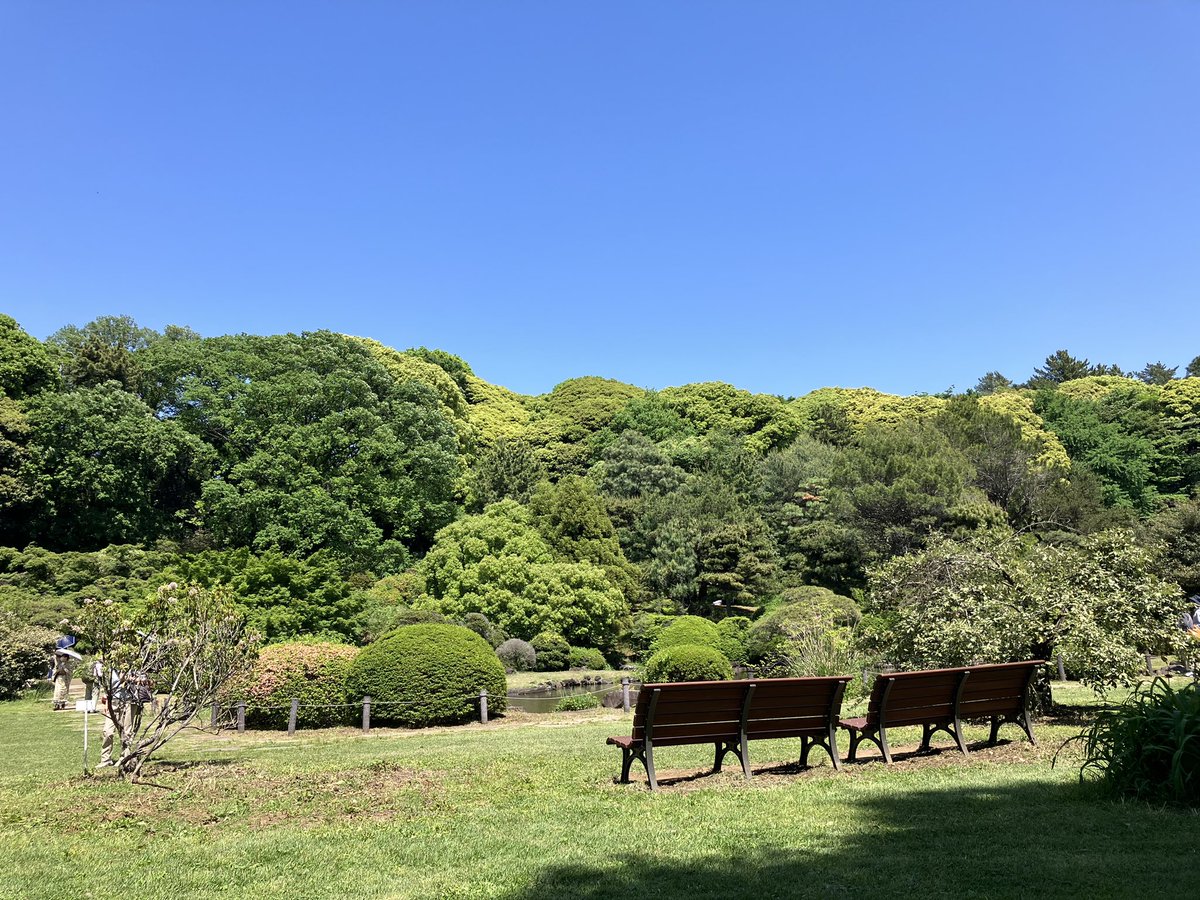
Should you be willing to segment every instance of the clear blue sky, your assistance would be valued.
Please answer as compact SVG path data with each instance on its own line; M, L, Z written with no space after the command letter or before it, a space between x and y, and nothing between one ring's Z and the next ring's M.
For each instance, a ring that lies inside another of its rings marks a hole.
M404 346L436 346L464 356L485 379L536 394L569 377L594 373L649 387L719 379L756 391L798 395L821 385L868 385L900 393L968 387L990 368L1021 380L1054 349L1134 368L1157 358L1175 366L1200 354L1200 3L1183 0L995 0L991 2L357 2L55 3L9 0L0 7L0 304L37 337L106 314L131 314L143 325L189 324L204 335L334 329Z

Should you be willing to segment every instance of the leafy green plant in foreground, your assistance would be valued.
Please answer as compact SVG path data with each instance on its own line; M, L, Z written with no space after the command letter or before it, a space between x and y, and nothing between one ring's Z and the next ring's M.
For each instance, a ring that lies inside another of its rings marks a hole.
M1081 780L1094 776L1106 792L1113 796L1150 801L1200 806L1200 689L1195 681L1177 689L1160 677L1139 687L1117 708L1102 711L1088 730L1078 738L1084 744L1084 760L1080 774Z

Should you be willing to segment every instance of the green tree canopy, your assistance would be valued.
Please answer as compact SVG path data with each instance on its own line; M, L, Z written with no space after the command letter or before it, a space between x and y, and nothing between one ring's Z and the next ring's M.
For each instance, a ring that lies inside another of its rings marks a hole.
M35 338L25 332L11 316L0 313L0 393L15 400L26 397L57 385L58 377L53 361L45 346Z

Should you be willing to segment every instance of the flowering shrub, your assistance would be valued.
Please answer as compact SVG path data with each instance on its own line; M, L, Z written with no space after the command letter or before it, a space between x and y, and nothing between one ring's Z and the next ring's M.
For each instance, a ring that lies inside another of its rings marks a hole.
M246 724L251 727L283 729L288 725L291 698L299 698L297 725L303 728L318 728L349 724L357 717L356 709L347 704L362 699L346 697L346 677L351 663L358 653L357 648L333 643L297 641L262 647L253 672L231 691L233 698L246 701Z

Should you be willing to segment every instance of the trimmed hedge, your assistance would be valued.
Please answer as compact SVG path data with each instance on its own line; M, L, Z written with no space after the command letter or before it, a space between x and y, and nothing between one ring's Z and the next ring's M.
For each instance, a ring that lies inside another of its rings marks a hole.
M748 636L752 621L746 616L730 616L720 621L717 626L719 641L717 647L734 665L744 665L748 659Z
M700 645L718 649L720 645L720 636L717 626L712 622L698 616L687 615L678 617L661 630L652 645L652 653L655 654L671 646L684 645Z
M516 672L532 671L536 667L537 654L531 644L519 639L513 638L505 641L495 650L496 654L506 669Z
M722 680L732 679L733 673L729 660L717 650L709 646L684 644L668 647L658 652L647 662L645 670L645 682L650 683Z
M487 641L466 627L441 624L423 624L402 627L362 650L352 664L347 679L347 691L351 697L372 696L372 722L413 727L461 723L478 718L478 696L481 689L487 689L490 713L499 713L505 710L507 685L504 667Z
M534 637L531 643L537 655L537 671L561 671L568 668L570 650L570 646L562 635L552 632L542 632Z
M569 668L576 669L607 670L608 666L606 659L598 649L589 648L571 647L569 654Z
M249 728L285 729L288 723L291 698L299 698L297 725L302 728L318 728L349 724L356 718L356 711L347 705L346 678L351 664L358 654L357 648L341 644L306 641L267 645L261 649L254 669L246 679L231 691L234 698L246 700L246 723Z

